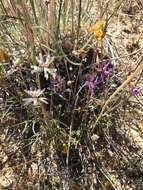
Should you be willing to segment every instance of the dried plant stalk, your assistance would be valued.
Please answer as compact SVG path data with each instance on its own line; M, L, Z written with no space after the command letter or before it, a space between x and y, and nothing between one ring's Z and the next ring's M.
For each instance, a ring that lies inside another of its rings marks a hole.
M49 14L47 23L48 35L48 40L47 38L48 42L49 44L49 33L51 36L54 32L55 21L56 11L56 1L55 0L51 0L49 4Z
M18 14L24 18L24 22L22 22L24 31L26 35L27 41L31 46L32 47L34 47L34 37L35 39L34 34L32 27L32 24L30 16L28 13L29 13L29 8L27 4L23 1L20 1L20 2L16 4L16 8L18 13L16 14Z

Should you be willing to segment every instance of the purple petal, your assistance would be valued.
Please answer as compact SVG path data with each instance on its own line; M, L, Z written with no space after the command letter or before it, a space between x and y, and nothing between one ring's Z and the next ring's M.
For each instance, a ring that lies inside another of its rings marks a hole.
M131 90L132 95L136 96L140 96L142 93L142 91L140 87L133 87Z

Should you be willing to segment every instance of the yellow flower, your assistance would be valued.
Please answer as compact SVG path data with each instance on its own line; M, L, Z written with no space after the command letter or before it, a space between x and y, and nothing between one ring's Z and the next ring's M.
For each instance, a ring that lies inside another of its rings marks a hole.
M105 35L103 22L100 20L96 22L94 26L92 26L90 30L93 34L94 38L98 40L102 40L103 39Z
M62 152L63 154L67 154L68 150L68 145L67 144L63 144L63 148Z
M0 50L0 62L7 61L9 60L9 56L7 52L5 50L1 49Z

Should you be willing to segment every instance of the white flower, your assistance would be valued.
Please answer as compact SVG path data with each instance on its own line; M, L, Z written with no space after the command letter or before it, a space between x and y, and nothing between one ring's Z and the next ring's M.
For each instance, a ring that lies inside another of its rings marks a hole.
M56 71L58 71L54 68L44 68L44 75L47 80L49 77L49 73L55 80L56 75Z
M47 98L42 97L38 97L42 95L45 90L46 89L41 90L39 89L37 90L32 90L34 91L30 90L24 90L27 94L31 96L30 98L24 98L23 101L24 101L26 105L32 103L35 105L36 105L40 102L44 102L42 103L48 104L47 100L46 102Z
M13 65L11 67L7 72L8 77L9 76L13 74L13 73L18 71L19 67L21 67L21 64L18 64L18 62L16 60Z
M34 70L31 71L32 75L33 73L42 72L43 70L44 69L40 67L35 65L33 65L30 67Z
M47 80L49 77L49 73L55 80L56 74L57 69L56 71L56 69L51 67L52 62L53 64L54 58L55 57L50 57L50 55L48 55L45 62L44 61L43 57L41 53L39 53L39 57L36 58L36 59L39 64L38 66L32 66L30 67L34 70L31 71L32 74L35 73L44 71L44 75Z

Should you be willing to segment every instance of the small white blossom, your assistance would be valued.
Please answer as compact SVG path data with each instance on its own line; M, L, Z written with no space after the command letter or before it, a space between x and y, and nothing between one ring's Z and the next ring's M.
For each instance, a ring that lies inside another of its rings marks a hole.
M51 67L52 62L53 64L54 58L55 57L50 57L50 55L48 55L45 62L44 63L44 59L41 53L39 53L39 57L36 58L37 61L39 65L37 66L32 66L30 67L34 70L31 71L32 74L35 73L44 71L44 75L47 80L49 77L49 73L54 79L56 76L56 71L57 71L56 69Z
M38 73L43 71L43 68L38 67L40 66L33 65L30 67L34 70L31 71L32 75L34 73Z
M16 61L14 61L13 65L11 67L7 72L8 77L9 76L13 74L13 73L18 71L21 66L21 64L20 64Z
M14 68L13 65L11 69L7 71L8 76L11 75L18 70L18 68Z
M40 102L44 102L42 103L48 104L47 100L46 102L47 98L42 97L38 97L42 95L45 90L46 89L41 90L39 89L37 90L32 90L34 91L30 90L24 90L27 94L31 96L30 98L24 98L23 101L24 101L26 105L32 103L35 105L36 105Z
M49 73L55 80L56 75L56 71L58 71L54 68L44 68L44 75L47 80L49 77Z
M41 52L40 54L39 52L39 57L36 57L36 59L39 64L40 65L44 64L44 59Z

